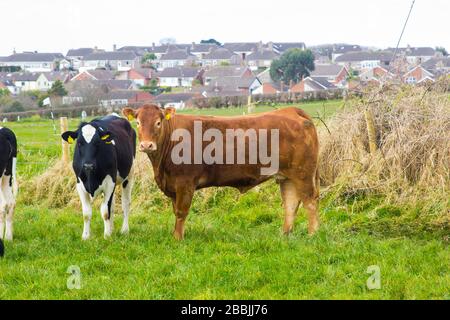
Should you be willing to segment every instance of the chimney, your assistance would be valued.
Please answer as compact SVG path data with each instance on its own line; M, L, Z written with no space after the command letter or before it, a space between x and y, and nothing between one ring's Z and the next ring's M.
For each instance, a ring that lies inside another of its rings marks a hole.
M192 42L191 50L194 50L195 48L195 42Z
M117 51L117 45L115 44L113 44L113 51Z
M155 48L155 44L156 43L152 42L152 47L153 51Z
M261 50L262 50L263 46L263 42L261 40L258 44L258 49Z
M284 92L284 81L280 81L280 91L283 92Z
M97 52L98 50L98 46L94 46L94 52Z
M273 42L269 42L268 45L268 49L271 51L273 51L274 47L273 49Z
M13 54L16 54L16 50L17 49L13 48Z

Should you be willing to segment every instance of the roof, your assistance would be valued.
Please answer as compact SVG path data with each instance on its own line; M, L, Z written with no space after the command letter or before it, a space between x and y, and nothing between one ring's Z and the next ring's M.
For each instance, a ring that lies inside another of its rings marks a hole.
M152 46L125 46L123 47L118 49L118 51L130 51L134 52L137 56L142 56L146 53L151 53L153 48Z
M282 53L290 49L296 48L303 49L306 47L305 43L301 42L276 42L278 43L273 43L273 47L279 52Z
M219 60L230 59L237 54L233 52L228 49L224 48L219 48L217 49L212 51L205 55L204 59L209 60Z
M362 51L360 52L352 52L346 53L336 58L335 62L353 62L362 61L373 60L390 61L394 54L388 51L378 51L374 52L370 51Z
M128 99L126 100L134 99L138 96L146 97L149 98L145 100L152 100L153 96L147 92L134 90L114 90L109 92L108 92L105 97L104 97L100 100L119 100Z
M171 94L161 94L157 96L155 100L158 102L165 103L175 102L179 102L183 101L184 102L192 99L198 97L198 93L173 93Z
M439 68L439 66L442 66L444 68L450 68L450 57L441 57L437 58L432 58L421 64L425 69L430 70L434 70Z
M208 78L229 77L241 77L245 72L249 70L247 67L237 66L220 66L209 69L205 73L205 77Z
M362 51L361 47L358 45L340 44L336 44L332 46L334 47L333 48L332 52L336 54L343 54L351 52L358 52Z
M94 52L86 56L85 56L83 60L89 61L106 60L133 60L137 57L135 53L132 51L108 51L110 52L104 51L106 52Z
M279 55L273 51L271 50L259 50L255 52L254 52L249 55L248 55L246 59L250 61L259 60L273 60L279 57Z
M14 73L8 74L6 78L11 80L14 81L38 81L36 80L40 77L41 73L37 72L32 72L34 73L28 72L18 72Z
M72 80L78 80L78 77L83 74L87 74L91 76L92 79L97 80L110 80L114 79L114 73L108 70L97 69L95 70L87 70L79 73L72 78Z
M340 65L336 64L316 64L315 66L315 70L311 72L311 76L320 76L324 77L331 76L337 76L341 71L344 67Z
M66 56L69 57L84 57L94 52L94 49L92 48L80 48L78 49L71 49L67 52Z
M96 80L93 82L101 86L104 85L112 89L125 90L126 90L132 87L133 82L130 80Z
M256 42L241 42L243 43L238 42L235 42L231 43L226 43L222 46L225 48L234 52L249 52L257 50L260 44Z
M181 78L185 77L190 78L194 78L199 74L200 70L199 68L189 67L174 67L172 68L166 68L158 74L159 79L160 78L169 77L174 77Z
M53 61L63 58L62 54L56 53L17 53L7 57L4 61L9 62L55 62Z
M336 87L336 86L327 80L326 77L308 77L317 83L323 88L321 89L335 89Z
M407 47L405 48L400 48L399 47L398 52L407 54L405 55L407 56L434 56L436 53L435 49L430 47ZM389 48L389 51L394 52L396 48Z
M255 80L260 80L255 77L251 77L230 77L218 78L214 80L210 83L210 87L222 87L239 90L240 89L248 89L252 85Z
M69 73L65 72L53 71L55 72L48 72L42 73L46 78L47 80L51 81L55 81L59 80L63 82L66 81L69 76Z
M188 50L181 49L178 49L174 50L170 50L166 53L161 56L160 60L185 60L189 58L195 57L195 56L189 53Z

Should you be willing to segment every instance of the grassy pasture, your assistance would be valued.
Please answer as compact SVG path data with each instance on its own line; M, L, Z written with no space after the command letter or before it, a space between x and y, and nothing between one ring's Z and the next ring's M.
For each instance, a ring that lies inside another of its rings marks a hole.
M377 198L357 198L338 203L331 198L325 198L321 203L322 228L316 236L310 238L306 233L306 220L301 209L294 234L289 237L281 236L281 228L283 216L278 188L275 183L269 183L244 195L230 189L222 189L213 193L207 191L197 192L187 224L186 241L178 243L171 236L174 219L169 203L158 191L154 191L154 200L145 204L133 203L129 237L118 234L122 220L120 206L116 206L115 232L111 240L103 240L103 225L98 208L94 208L92 227L92 241L81 242L82 219L79 207L49 208L36 203L24 204L28 194L20 193L15 220L15 242L6 244L7 257L0 261L0 299L245 299L450 299L450 286L448 236L443 233L411 233L389 227L401 212L410 209L381 205ZM20 150L18 172L21 184L46 171L60 156L60 134L54 134L51 121L34 119L26 122L7 124L17 133ZM320 114L323 119L329 117L343 104L339 100L325 103L309 103L302 106L311 115ZM69 290L66 285L69 275L67 269L74 264L81 269L81 290ZM373 265L380 267L381 287L377 290L369 290L365 283L371 275L366 269ZM196 114L239 115L247 110L240 108L188 111ZM386 221L386 227L371 228L375 216ZM80 120L70 120L70 127L74 129ZM258 111L269 111L272 107L258 107Z

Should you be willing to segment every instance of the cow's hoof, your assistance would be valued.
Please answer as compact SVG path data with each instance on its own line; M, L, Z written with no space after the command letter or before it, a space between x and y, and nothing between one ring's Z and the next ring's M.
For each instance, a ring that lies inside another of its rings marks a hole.
M88 241L90 238L90 236L88 235L82 235L82 240L84 241Z
M173 234L173 235L175 239L175 240L180 241L182 241L184 239L184 235L181 234L175 231Z
M292 226L286 227L288 226L284 226L283 229L283 233L286 237L287 236L291 235L293 231L293 227Z
M124 229L123 227L121 230L121 234L124 235L128 235L129 233L129 229L127 228Z
M11 235L6 235L4 240L8 242L12 242L13 240L13 236Z

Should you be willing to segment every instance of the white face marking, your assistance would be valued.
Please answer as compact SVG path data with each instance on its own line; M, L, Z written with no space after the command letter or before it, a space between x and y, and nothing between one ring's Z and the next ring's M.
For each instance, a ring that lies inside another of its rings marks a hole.
M89 144L92 140L96 132L96 130L92 125L88 124L88 125L83 126L82 131L82 135L86 142Z

